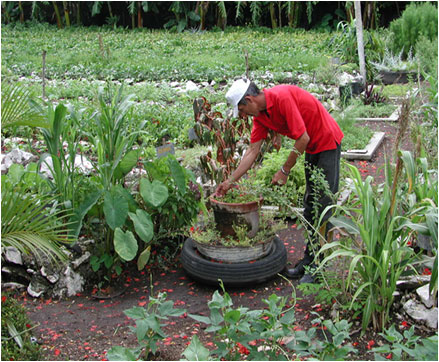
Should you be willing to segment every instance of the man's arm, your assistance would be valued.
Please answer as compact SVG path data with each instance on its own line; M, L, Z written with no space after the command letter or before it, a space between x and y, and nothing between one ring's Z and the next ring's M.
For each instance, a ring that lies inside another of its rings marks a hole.
M296 163L297 158L304 153L308 144L310 139L308 133L305 131L300 138L297 139L290 154L288 158L281 169L273 176L272 181L273 184L286 184L289 172Z
M261 140L255 143L251 143L249 147L246 151L236 170L232 174L227 180L222 183L217 187L216 194L223 195L227 193L233 183L241 178L252 166L258 155L260 151L263 140Z

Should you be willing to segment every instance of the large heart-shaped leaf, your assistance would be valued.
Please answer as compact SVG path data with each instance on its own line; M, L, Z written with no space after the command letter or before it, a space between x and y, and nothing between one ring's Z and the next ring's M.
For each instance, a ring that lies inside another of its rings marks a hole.
M114 235L114 246L117 253L122 259L126 261L130 261L134 259L137 253L138 248L137 241L134 236L132 232L129 231L125 232L120 229L121 228L116 228Z
M166 201L168 197L168 190L166 186L161 181L155 180L151 183L148 179L142 178L140 182L140 193L145 202L151 206L156 207L156 208L162 206Z
M186 191L186 179L183 167L179 164L177 160L171 158L167 160L170 168L171 174L177 186L180 193L184 195Z
M150 246L148 246L139 256L137 262L138 270L142 270L145 267L149 260L150 256Z
M124 225L126 218L128 214L128 203L126 199L118 192L114 188L104 194L104 204L103 209L107 224L109 225L112 230L113 230Z
M138 209L135 214L130 212L129 215L134 224L135 230L138 236L147 244L152 238L154 234L153 225L150 215L144 210Z

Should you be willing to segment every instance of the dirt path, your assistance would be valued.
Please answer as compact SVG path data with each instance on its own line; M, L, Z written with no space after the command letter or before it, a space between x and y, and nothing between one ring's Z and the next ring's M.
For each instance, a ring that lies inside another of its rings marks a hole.
M28 296L22 298L24 305L28 308L30 318L40 326L35 329L36 338L44 347L44 360L105 360L107 350L113 345L134 346L138 343L128 327L134 323L124 315L123 311L134 306L145 306L151 293L155 295L160 291L166 291L169 299L173 300L176 306L187 309L187 313L198 314L208 314L209 310L207 304L216 288L196 283L185 274L180 264L176 263L175 268L166 271L142 272L133 271L124 275L125 292L117 298L104 300L94 299L89 290L74 297L59 301L55 300L32 299ZM165 328L168 338L160 343L159 353L154 359L163 360L180 360L181 354L195 333L206 343L210 343L212 336L203 332L203 327L186 315L168 320ZM246 306L255 309L261 309L266 305L261 301L274 293L280 296L292 295L293 289L292 285L279 276L266 283L246 288L234 289L227 289L233 300L235 307ZM390 157L393 151L393 145L398 124L370 123L372 129L386 131L386 137L372 162L354 161L364 176L373 175L378 183L383 179L383 173L378 170L384 165L384 154ZM304 239L294 220L279 235L287 248L288 262L294 265L302 256L304 248ZM308 328L310 324L310 312L316 308L313 297L304 297L297 291L298 302L296 308L296 328ZM374 356L363 348L359 359L370 359ZM408 137L403 143L403 149L411 146ZM365 343L358 342L357 349ZM292 281L293 285L297 287L297 281ZM367 342L367 336L362 338Z

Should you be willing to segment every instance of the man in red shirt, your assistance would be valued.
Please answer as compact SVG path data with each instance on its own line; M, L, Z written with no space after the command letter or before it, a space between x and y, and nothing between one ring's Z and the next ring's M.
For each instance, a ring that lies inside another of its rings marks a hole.
M298 157L305 153L305 161L306 191L304 197L304 216L310 225L316 225L312 210L316 203L319 207L318 218L327 205L332 203L331 197L317 189L311 178L312 170L319 167L324 175L330 190L334 195L338 190L341 143L343 133L336 122L317 99L308 92L296 86L290 85L279 85L269 89L259 90L255 83L243 79L239 79L233 83L226 95L228 103L233 106L233 117L240 115L254 116L250 144L238 166L229 179L220 184L215 192L219 195L224 195L231 188L232 184L243 176L252 166L260 151L262 142L267 136L269 129L295 140L295 144L284 164L273 176L272 184L286 184L288 176ZM313 266L314 254L311 246L307 243L304 257L294 268L285 270L288 277L301 278L300 283L313 282L315 278L309 273L305 273L305 266ZM330 214L326 213L325 221L329 218Z

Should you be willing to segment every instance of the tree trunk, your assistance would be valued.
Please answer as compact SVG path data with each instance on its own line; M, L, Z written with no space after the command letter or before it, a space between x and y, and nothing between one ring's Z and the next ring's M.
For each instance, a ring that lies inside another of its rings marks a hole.
M67 1L63 1L64 14L66 23L66 27L70 27L70 19L68 5Z
M76 4L76 21L77 25L81 25L81 10L80 6L81 2L79 1L77 1Z
M201 1L199 5L200 23L200 28L201 30L205 30L206 28L206 24L205 20L209 5L209 1Z
M272 29L273 29L277 28L277 24L275 11L274 4L275 3L271 2L270 1L269 6L271 21Z
M24 23L24 13L22 3L22 1L19 1L18 4L20 12L20 23Z
M280 1L277 2L278 6L279 18L279 23L278 23L280 28L282 28L282 2Z
M361 1L354 1L355 11L355 17L357 41L358 52L360 69L360 73L363 79L362 80L363 85L365 85L366 79L366 70L365 63L364 48L363 33L363 29L361 11Z
M56 1L52 1L56 17L57 23L58 28L61 29L63 28L62 21L58 7Z
M142 14L141 3L140 1L136 3L138 4L137 10L138 10L137 14L137 18L138 28L143 28L143 21Z

